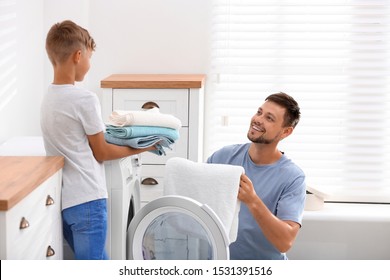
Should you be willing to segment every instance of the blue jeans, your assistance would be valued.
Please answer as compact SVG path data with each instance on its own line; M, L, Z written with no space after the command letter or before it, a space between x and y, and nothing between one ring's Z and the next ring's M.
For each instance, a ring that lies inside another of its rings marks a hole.
M62 210L63 226L63 232L65 240L68 242L75 255L75 259L82 260L90 260L97 259L99 260L108 259L108 256L105 250L105 246L107 230L107 204L106 199L100 199L78 205Z

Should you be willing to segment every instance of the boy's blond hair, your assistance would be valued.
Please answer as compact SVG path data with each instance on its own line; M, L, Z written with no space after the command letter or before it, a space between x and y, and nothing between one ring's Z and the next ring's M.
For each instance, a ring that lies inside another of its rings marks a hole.
M90 35L88 31L80 26L69 20L67 20L62 22L54 24L49 31L47 35L46 42L46 50L49 58L53 66L60 64L67 60L70 56L78 50L82 50L83 51L87 49L94 51L96 47L95 41Z

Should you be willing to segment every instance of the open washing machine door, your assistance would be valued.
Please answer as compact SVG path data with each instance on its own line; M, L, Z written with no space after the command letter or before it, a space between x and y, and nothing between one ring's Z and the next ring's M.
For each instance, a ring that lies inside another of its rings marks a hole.
M143 260L155 259L158 260L225 260L229 258L229 244L226 232L221 221L212 209L206 205L187 197L186 196L164 196L150 202L139 210L131 222L129 227L128 234L127 251L128 259Z

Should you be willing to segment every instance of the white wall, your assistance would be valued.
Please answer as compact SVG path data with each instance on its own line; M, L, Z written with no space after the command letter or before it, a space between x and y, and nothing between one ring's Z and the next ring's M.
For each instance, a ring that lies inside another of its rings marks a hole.
M41 100L47 85L52 79L52 70L44 49L44 43L47 32L52 24L67 19L71 19L89 30L97 44L97 49L91 60L91 68L83 85L101 95L100 80L113 73L205 73L209 67L210 56L211 0L117 0L113 1L97 0L18 0L18 19L21 39L19 57L20 62L18 82L18 95L0 113L0 143L13 136L37 136L41 134L39 123L39 109Z
M90 73L91 80L99 81L103 77L116 73L203 73L208 69L209 51L209 39L211 11L211 1L207 0L145 0L141 1L133 0L110 1L109 5L106 1L100 0L90 6L90 30L97 43L97 49L92 62L94 67Z
M43 0L16 0L17 24L16 30L17 44L17 94L9 101L5 107L0 110L0 143L13 136L32 135L36 135L40 134L39 123L39 108L43 90L43 64L44 57L42 25L43 21Z

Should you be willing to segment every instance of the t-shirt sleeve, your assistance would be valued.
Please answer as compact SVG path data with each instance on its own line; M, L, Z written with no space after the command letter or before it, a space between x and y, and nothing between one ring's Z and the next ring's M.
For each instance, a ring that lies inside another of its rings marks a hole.
M80 100L80 113L79 117L82 124L87 135L93 135L105 131L105 126L102 120L101 112L101 108L99 100L96 95L91 94Z
M213 163L213 155L212 155L208 157L206 161L206 163Z
M277 211L277 216L282 220L290 220L302 224L302 219L305 202L306 195L306 191L305 176L301 175L291 182L291 184L285 189L280 198L278 202Z
M232 151L232 146L226 146L216 151L208 158L206 162L209 163L228 164L230 163L230 155L232 154L231 149Z

